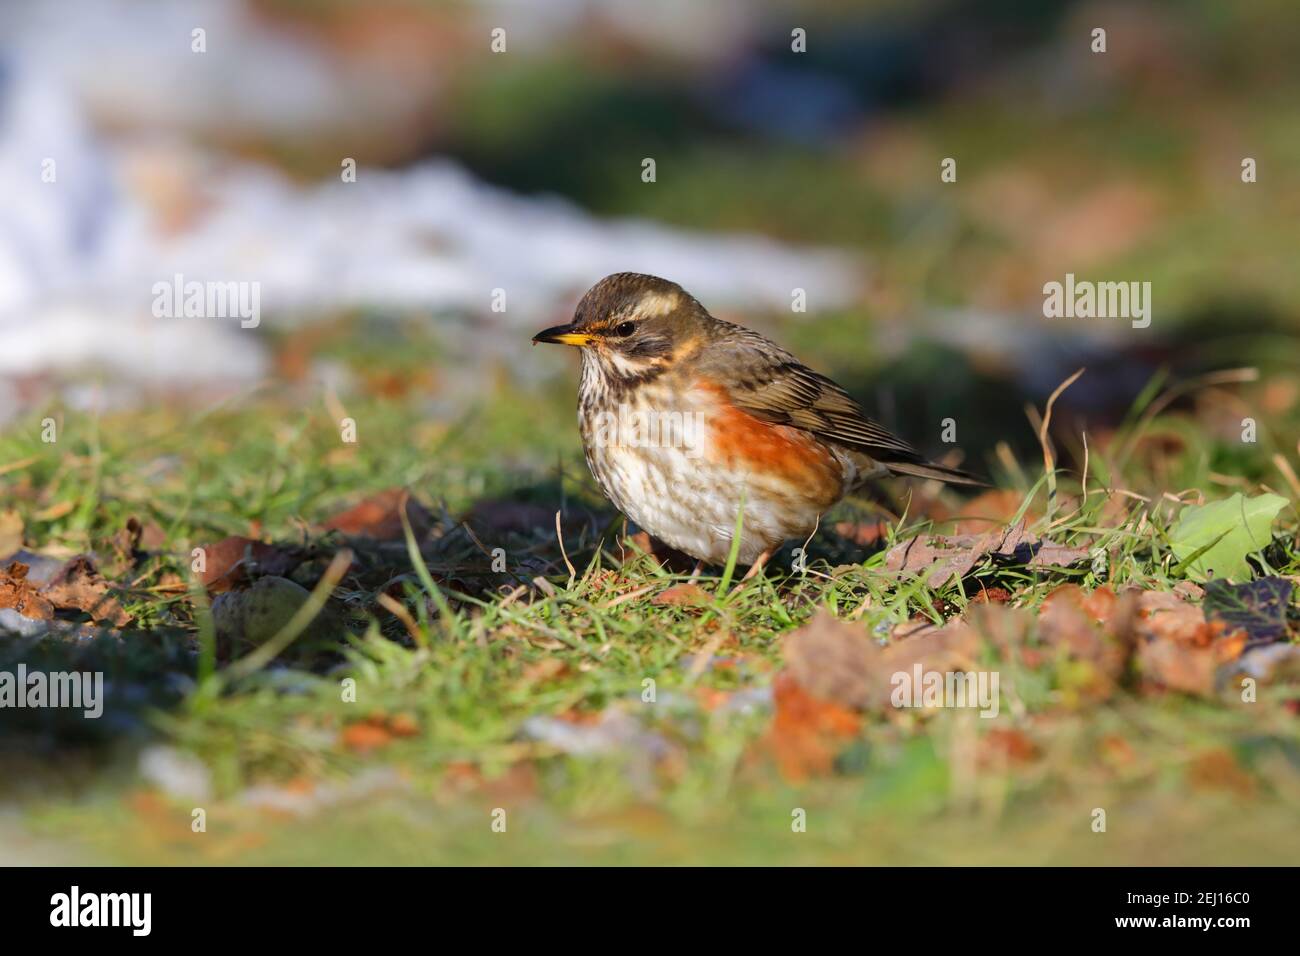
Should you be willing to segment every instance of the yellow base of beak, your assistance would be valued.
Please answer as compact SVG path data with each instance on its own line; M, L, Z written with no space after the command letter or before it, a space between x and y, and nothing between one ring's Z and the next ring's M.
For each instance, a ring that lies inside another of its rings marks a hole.
M560 344L578 347L587 345L595 341L595 336L587 333L571 331L567 326L559 326L542 331L533 337L533 342Z
M584 346L591 343L594 337L590 335L582 333L565 333L555 337L552 341L556 343L572 346Z

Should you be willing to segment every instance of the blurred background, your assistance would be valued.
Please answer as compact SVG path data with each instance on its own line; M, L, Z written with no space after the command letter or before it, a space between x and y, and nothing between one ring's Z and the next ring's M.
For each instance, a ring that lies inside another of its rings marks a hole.
M976 399L983 414L962 426L961 442L977 456L1001 439L1034 443L1020 410L1083 363L1092 369L1063 402L1098 427L1125 410L1154 372L1266 361L1296 367L1300 279L1293 263L1300 198L1296 60L1300 21L1289 3L960 2L668 2L652 17L631 0L492 2L281 0L13 0L0 13L0 414L10 419L54 401L103 409L148 400L203 402L269 381L417 395L439 414L453 414L485 389L522 386L571 371L564 357L523 347L531 331L562 318L589 284L613 270L648 271L677 280L719 314L760 327L831 367L874 412L933 446L944 414ZM1042 318L1042 285L1065 276L1153 283L1154 323L1142 331L1122 321ZM152 287L179 274L187 281L260 283L262 322L254 329L228 319L154 317ZM1297 389L1290 378L1268 395L1274 411L1291 407ZM1258 183L1241 182L1242 158L1257 161ZM1107 29L1107 53L1090 51L1094 27ZM957 183L940 182L940 162L956 159ZM795 289L804 290L806 313L791 310ZM643 181L643 159L655 160L655 182Z

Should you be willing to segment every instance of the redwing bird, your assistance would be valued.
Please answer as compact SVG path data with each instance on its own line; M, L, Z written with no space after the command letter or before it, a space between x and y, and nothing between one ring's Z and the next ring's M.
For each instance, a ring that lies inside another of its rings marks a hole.
M702 562L721 563L727 560L742 501L744 509L738 559L754 574L784 540L809 537L826 511L867 480L892 473L961 484L981 485L973 476L929 461L917 450L869 419L842 388L757 332L713 317L697 300L671 281L643 274L621 273L603 278L580 299L572 323L543 330L532 341L578 346L582 356L578 417L588 466L603 492L617 508L649 534Z

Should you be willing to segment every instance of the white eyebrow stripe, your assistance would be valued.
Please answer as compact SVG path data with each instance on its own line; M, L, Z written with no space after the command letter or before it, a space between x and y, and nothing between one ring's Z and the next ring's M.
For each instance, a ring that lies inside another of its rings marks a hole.
M637 302L636 313L645 316L664 316L670 314L678 308L681 302L680 297L676 292L667 292L665 293L647 293Z

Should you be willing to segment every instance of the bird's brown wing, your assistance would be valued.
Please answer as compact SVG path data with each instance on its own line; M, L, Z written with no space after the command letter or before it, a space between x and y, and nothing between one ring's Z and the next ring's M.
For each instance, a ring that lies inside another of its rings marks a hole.
M968 474L930 463L918 450L866 416L861 407L834 381L812 370L762 336L740 327L710 350L710 363L716 363L714 379L728 381L730 398L737 407L763 421L795 427L864 454L895 471L963 483L980 484Z

